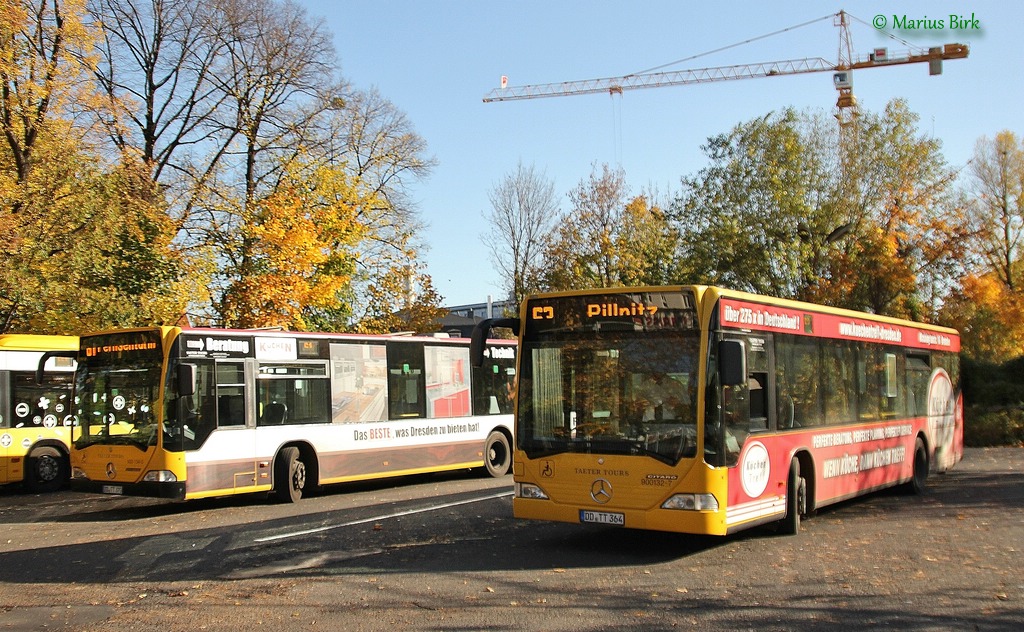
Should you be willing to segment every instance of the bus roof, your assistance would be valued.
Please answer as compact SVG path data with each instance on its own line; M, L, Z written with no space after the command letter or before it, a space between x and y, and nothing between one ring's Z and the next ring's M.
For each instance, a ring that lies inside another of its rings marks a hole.
M692 291L700 304L706 301L716 302L721 298L730 298L742 301L773 305L792 309L843 317L857 318L870 321L939 332L952 336L959 337L959 333L954 329L937 325L902 319L853 310L788 299L778 298L715 286L695 285L675 285L673 286L648 286L586 289L534 294L528 297L524 304L535 299L623 293L632 294L651 292L669 292Z
M5 350L39 351L60 350L77 350L79 346L79 340L77 336L22 334L0 334L0 349Z
M770 297L762 295L716 287L706 287L707 292L705 300L716 301L721 298L731 298L746 302L767 304L794 309L837 316L862 319L875 322L929 330L940 332L953 336L959 336L958 332L954 329L938 325L905 319L879 315L867 312L835 307L795 300Z
M435 335L423 334L413 334L405 332L389 334L372 334L329 332L316 332L284 330L273 328L253 328L249 329L161 326L115 329L92 332L83 336L131 332L159 331L162 338L167 341L181 335L285 337L311 337L335 340L369 341L404 340L437 343L469 344L469 338L452 337L446 334ZM516 344L514 339L493 339L488 342L510 344ZM77 343L73 348L77 348Z

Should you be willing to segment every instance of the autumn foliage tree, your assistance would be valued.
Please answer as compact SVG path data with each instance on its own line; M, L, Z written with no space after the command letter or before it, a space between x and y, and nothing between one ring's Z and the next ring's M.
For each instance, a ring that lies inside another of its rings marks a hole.
M545 243L543 284L547 289L558 290L592 287L619 287L629 285L654 285L667 282L676 244L676 235L660 208L651 204L646 196L631 196L622 170L603 165L596 168L569 193L570 210L549 235Z
M934 321L942 301L931 293L933 288L945 288L963 273L968 236L965 220L966 209L954 186L957 172L947 164L941 152L941 141L920 131L918 127L919 118L901 98L889 102L882 113L861 115L855 153L856 165L846 177L853 178L855 195L850 211L854 228L851 239L845 241L844 258L858 274L848 293L838 296L838 302L877 313Z
M440 302L418 260L417 213L403 189L411 179L426 176L434 163L404 114L377 92L355 90L339 76L331 34L300 5L286 0L199 0L187 4L155 0L0 0L0 122L3 139L0 169L0 330L75 332L91 328L178 322L187 315L192 324L348 329L362 316L370 288L392 287L398 270L412 269L421 300ZM380 309L397 311L407 304L397 291L374 293Z
M397 261L383 273L375 274L365 293L368 299L356 317L354 331L374 334L408 332L425 334L439 331L441 320L447 311L439 307L440 297L433 287L431 279L406 260L404 264ZM399 309L393 309L394 305L400 305Z
M90 127L79 124L83 107L101 108L103 101L91 80L94 27L83 19L84 7L79 1L30 3L5 0L0 3L0 93L0 124L4 140L0 161L0 331L64 333L149 322L174 322L183 312L177 257L170 243L173 237L157 190L144 173L144 167L132 153L107 155L99 151Z
M1024 283L1022 279L1021 251L1024 240L1024 143L1012 131L1004 130L992 138L982 137L976 144L973 158L968 169L966 188L969 199L967 222L971 238L968 243L977 265L962 278L943 306L943 320L961 331L964 353L976 360L1002 362L1024 354Z
M944 322L957 328L961 332L962 352L972 358L999 362L1019 357L1024 353L1024 295L1007 287L995 271L978 275L971 274L962 278L958 287L953 290L943 303L942 316Z
M305 168L300 162L288 166L285 176L275 189L246 209L237 246L247 251L238 257L239 269L223 293L221 311L226 325L236 327L279 327L302 330L308 328L307 311L332 306L355 274L355 252L367 228L358 219L360 208L378 203L373 197L365 197L357 182L353 182L342 170L327 167Z
M711 138L705 148L711 164L683 182L683 191L670 209L682 236L681 268L691 281L721 284L761 293L808 300L889 315L935 320L938 303L932 300L931 288L946 286L958 277L966 243L962 207L953 187L955 173L942 158L939 141L918 132L916 115L900 100L893 100L881 114L862 113L858 121L859 131L847 140L855 145L841 148L856 158L845 169L840 158L840 142L834 121L826 128L822 117L785 110L738 125L731 132Z

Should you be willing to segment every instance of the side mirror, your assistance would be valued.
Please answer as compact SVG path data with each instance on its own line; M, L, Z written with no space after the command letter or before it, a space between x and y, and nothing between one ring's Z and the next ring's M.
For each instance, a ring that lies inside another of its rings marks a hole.
M476 324L471 335L470 355L471 365L476 368L480 368L483 364L485 344L492 328L504 327L512 329L518 335L520 324L519 318L500 318L498 319L485 319Z
M182 363L177 365L177 390L179 396L191 396L195 394L197 377L195 365Z
M718 366L720 382L723 386L737 386L746 383L745 349L742 342L737 340L723 340L718 343Z
M52 358L66 358L77 359L78 351L48 351L43 353L37 365L35 373L35 384L40 386L43 382L46 363Z

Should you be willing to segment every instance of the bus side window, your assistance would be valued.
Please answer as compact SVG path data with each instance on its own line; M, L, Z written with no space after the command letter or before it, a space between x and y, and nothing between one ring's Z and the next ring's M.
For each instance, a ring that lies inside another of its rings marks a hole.
M768 413L769 409L769 357L770 338L764 337L750 337L747 353L748 413L748 428L750 432L766 431L769 427Z
M244 378L243 364L236 362L218 362L216 365L217 385L218 427L245 426Z
M767 403L767 373L752 373L749 379L749 405L750 431L755 431L768 430Z
M786 429L790 429L794 427L795 408L790 386L788 380L785 365L782 361L777 361L776 386L777 428L781 430Z
M912 416L922 416L927 414L927 390L931 369L929 356L924 354L908 354L906 360L906 385L908 393L908 413Z
M223 395L218 395L218 425L222 427L229 426L245 426L244 397L240 394L233 394Z
M390 341L387 347L388 385L388 405L390 419L424 418L427 416L426 397L425 360L424 344Z

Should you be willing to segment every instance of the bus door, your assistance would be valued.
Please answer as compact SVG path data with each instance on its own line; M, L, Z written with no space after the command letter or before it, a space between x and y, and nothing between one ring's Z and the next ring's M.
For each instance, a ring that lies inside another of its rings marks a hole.
M217 441L213 444L221 457L233 464L231 488L246 487L261 483L270 483L269 467L262 469L265 476L261 482L257 456L256 409L256 359L218 359L215 363L215 384Z
M723 340L736 341L742 347L745 371L745 379L733 384L725 384L714 389L719 400L708 412L713 415L718 408L717 432L710 432L706 442L710 440L714 454L710 455L714 465L735 466L738 462L741 450L749 437L774 428L774 383L771 333L759 333L746 335L730 333Z
M182 430L183 448L188 454L190 489L230 489L255 485L257 477L255 432L245 430L255 428L255 361L248 359L191 359L187 362L195 367L195 391L191 396L181 398L181 418L185 421Z
M9 372L0 369L0 484L6 484L10 479L8 472L8 460L11 447L14 443L14 435L9 431L13 425L12 420L12 413L14 409L10 402Z

